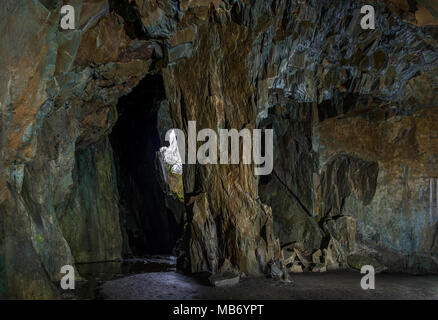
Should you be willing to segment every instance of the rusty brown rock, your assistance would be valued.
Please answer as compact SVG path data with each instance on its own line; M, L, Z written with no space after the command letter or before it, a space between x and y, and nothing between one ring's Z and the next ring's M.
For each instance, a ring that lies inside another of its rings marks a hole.
M219 271L224 264L249 275L265 273L268 262L281 256L280 244L301 243L303 252L322 251L326 269L346 267L349 255L373 252L373 259L392 270L424 273L438 270L435 192L437 188L438 138L437 134L438 44L436 38L437 4L429 0L413 1L396 0L375 2L379 29L364 32L360 27L359 1L255 1L251 7L247 1L185 0L176 5L174 1L78 1L78 30L70 32L59 30L59 5L46 1L7 1L0 11L3 46L0 50L0 227L0 267L1 295L16 298L56 298L59 294L51 282L60 280L59 267L77 260L116 258L121 254L121 235L117 234L113 243L92 242L91 247L99 249L86 252L74 234L71 220L80 221L87 212L81 205L95 205L96 221L114 220L118 215L109 155L110 147L101 147L117 120L116 104L119 98L128 93L150 72L162 72L174 125L186 131L188 120L196 120L201 128L273 128L275 132L275 167L272 176L255 179L252 166L184 166L184 183L189 220L185 242L186 266L190 271ZM79 193L77 154L93 154L102 160L86 168L83 177L95 177L84 189L97 191L98 203ZM115 223L103 223L112 235L119 226ZM84 222L79 224L80 234L86 233ZM293 263L295 270L302 269L300 264Z

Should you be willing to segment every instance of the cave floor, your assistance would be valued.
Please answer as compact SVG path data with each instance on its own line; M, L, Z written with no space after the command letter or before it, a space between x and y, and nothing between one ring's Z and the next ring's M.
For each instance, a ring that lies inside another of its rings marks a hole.
M336 300L349 299L363 299L384 300L389 299L438 300L438 275L419 276L387 273L376 275L376 290L361 290L360 281L363 275L358 272L348 271L343 271L323 273L305 273L292 275L293 284L287 284L264 277L242 279L237 286L217 288L210 286L205 276L201 275L194 277L181 274L176 272L174 257L166 256L156 256L143 259L132 260L116 263L112 263L85 265L78 267L81 275L90 280L81 286L76 298L81 299L148 300L267 300L299 300L332 299Z

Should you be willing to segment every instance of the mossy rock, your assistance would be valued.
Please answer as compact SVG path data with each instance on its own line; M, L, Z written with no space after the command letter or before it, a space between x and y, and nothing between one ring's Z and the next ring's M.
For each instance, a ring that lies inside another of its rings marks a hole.
M373 266L375 270L376 273L380 273L386 271L387 269L388 268L381 263L376 258L371 255L368 255L364 253L362 254L353 254L347 257L347 261L348 265L352 268L360 271L361 270L363 266L368 265Z

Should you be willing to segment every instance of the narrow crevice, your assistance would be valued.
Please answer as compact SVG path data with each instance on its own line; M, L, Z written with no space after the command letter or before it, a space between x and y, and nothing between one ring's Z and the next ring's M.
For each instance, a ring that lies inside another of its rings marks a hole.
M292 198L296 200L299 205L307 215L311 218L313 218L312 214L300 200L296 194L287 186L287 184L282 181L275 171L274 169L272 173L275 177L280 183L288 192L292 197Z
M166 205L166 192L160 184L160 171L157 165L157 153L161 146L160 138L157 126L157 114L160 104L165 98L164 85L161 75L147 75L131 93L119 100L118 107L119 118L110 136L110 140L113 147L117 171L118 188L120 200L119 205L123 231L130 251L133 255L156 254L162 254L171 253L182 233L183 225L176 219L174 214Z

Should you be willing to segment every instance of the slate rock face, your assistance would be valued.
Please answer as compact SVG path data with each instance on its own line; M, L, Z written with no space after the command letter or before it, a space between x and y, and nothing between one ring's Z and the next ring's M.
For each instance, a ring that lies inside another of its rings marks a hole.
M76 263L103 261L111 261L121 258L123 246L119 215L116 176L112 149L108 139L104 139L102 142L95 144L84 150L77 152L75 161L76 165L73 174L74 188L65 206L57 210L57 218L64 236L70 248Z
M263 201L272 206L277 233L283 246L291 242L303 242L308 250L316 250L315 244L325 247L326 239L334 239L336 244L341 266L348 265L344 258L356 251L376 253L382 263L392 271L437 272L437 263L434 242L437 234L435 199L436 152L430 144L435 138L435 129L432 124L437 103L436 92L437 63L436 28L417 28L398 19L407 20L410 14L391 7L376 6L378 28L374 32L362 31L358 22L358 3L335 2L310 2L293 7L295 19L288 20L285 29L290 34L276 34L265 32L263 42L267 54L263 70L275 70L264 78L269 86L264 101L265 110L259 125L274 128L277 135L273 176L260 181L260 194ZM333 222L345 217L355 220L341 232L333 228ZM287 57L274 56L278 52ZM288 49L275 49L281 46Z
M269 261L280 258L280 246L296 244L311 255L319 250L330 260L330 266L354 266L368 256L390 270L421 273L438 271L437 199L438 181L438 112L438 6L431 0L412 1L398 0L376 1L377 30L363 31L359 25L361 1L297 0L240 1L202 0L127 1L75 0L78 29L67 32L59 29L61 1L19 1L5 0L0 9L0 27L3 45L0 49L0 267L0 296L14 298L55 298L60 296L52 282L60 281L60 266L77 262L118 258L126 248L126 231L122 224L114 171L115 161L107 138L118 119L116 106L119 98L131 92L148 73L162 73L173 126L186 130L188 120L196 120L199 128L273 128L275 133L274 170L271 176L255 178L252 165L216 166L185 165L184 170L185 197L188 225L183 247L186 253L180 264L188 270L217 272L226 261L249 276L266 272Z
M118 208L116 203L97 204L105 199L113 201L115 197L112 183L104 179L111 179L112 158L106 161L110 147L101 154L101 162L95 157L96 164L89 164L89 169L79 170L84 182L91 176L96 175L102 179L89 179L90 184L86 186L80 184L75 176L75 168L83 168L75 154L80 158L80 153L94 143L102 143L117 118L115 107L119 96L129 92L148 71L153 53L145 41L130 40L123 31L123 22L116 14L108 12L87 28L79 28L71 33L58 30L60 7L60 2L48 7L37 1L6 1L1 7L2 27L5 44L2 48L1 99L1 159L0 208L2 219L1 249L2 271L5 280L2 284L2 295L13 298L55 298L59 295L52 282L61 279L60 269L63 265L74 264L75 259L84 261L120 257L120 233L117 229ZM108 7L106 1L92 1L96 6L85 0L79 3L76 12L79 17L87 17L88 22L101 13L102 7ZM99 42L97 51L89 37ZM76 198L77 190L83 188L80 200ZM81 203L69 212L68 205ZM100 223L84 223L93 218ZM108 235L113 240L111 245L108 241ZM98 236L107 233L107 237Z

